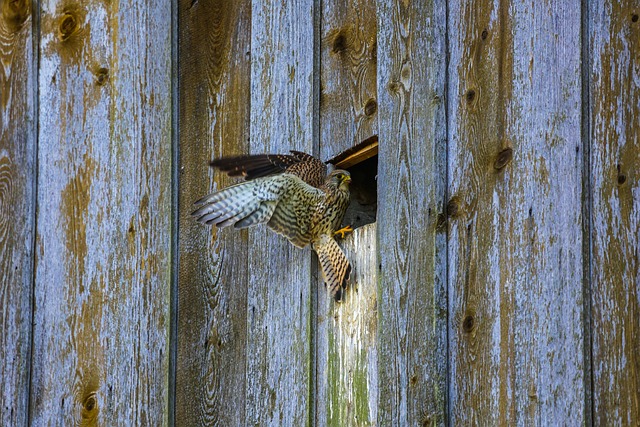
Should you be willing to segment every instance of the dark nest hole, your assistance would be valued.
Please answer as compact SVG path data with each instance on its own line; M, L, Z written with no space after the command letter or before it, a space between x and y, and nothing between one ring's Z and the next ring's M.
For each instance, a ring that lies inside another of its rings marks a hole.
M334 164L337 168L349 171L352 179L350 186L351 202L343 221L343 225L351 225L354 229L376 221L377 203L377 176L378 154L378 139L376 134L327 162Z

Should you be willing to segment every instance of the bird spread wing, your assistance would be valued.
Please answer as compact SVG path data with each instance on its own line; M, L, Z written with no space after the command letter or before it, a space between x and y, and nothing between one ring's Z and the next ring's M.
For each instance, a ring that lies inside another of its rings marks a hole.
M328 235L322 235L317 241L313 243L313 248L317 253L321 268L324 280L336 301L341 301L343 290L346 288L351 269L350 263L341 249L333 237Z
M240 229L262 223L266 223L274 231L284 236L298 247L304 247L309 243L311 222L315 206L323 200L325 195L322 191L309 185L297 176L287 173L278 175L268 176L237 184L209 195L196 202L197 209L192 214L199 222L224 227L232 225Z
M315 157L303 152L297 151L291 151L290 154L269 154L247 155L221 158L210 162L211 166L219 169L232 177L238 177L243 176L247 181L262 177L286 172L298 177L311 186L318 188L323 185L327 172L327 166L320 160Z

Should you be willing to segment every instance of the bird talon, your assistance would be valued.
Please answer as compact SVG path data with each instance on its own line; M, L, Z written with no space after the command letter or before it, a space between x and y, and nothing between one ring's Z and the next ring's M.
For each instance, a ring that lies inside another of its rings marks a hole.
M336 236L340 235L340 238L343 239L345 238L346 234L353 232L353 228L349 225L348 225L334 232L334 236Z

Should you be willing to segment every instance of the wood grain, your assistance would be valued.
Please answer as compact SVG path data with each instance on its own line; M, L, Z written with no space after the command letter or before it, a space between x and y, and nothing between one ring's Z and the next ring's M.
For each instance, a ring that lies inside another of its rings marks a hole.
M311 359L311 249L299 250L263 226L249 232L247 316L246 413L246 424L271 426L288 425L301 426L311 423L310 381ZM250 153L285 152L292 149L311 152L313 147L314 15L315 3L311 0L296 2L254 4L252 9L251 78L251 102Z
M30 418L33 425L110 425L115 421L128 425L166 425L168 421L168 363L171 232L171 64L170 1L134 1L126 3L96 1L76 2L50 0L41 2L41 42L39 78L39 134L34 339Z
M446 85L445 54L446 9L444 1L406 3L401 1L378 1L378 111L379 129L378 190L378 373L379 377L378 426L443 425L446 421L445 401L446 395L446 235L437 224L444 205L446 168L445 147L446 127L444 98Z
M449 266L450 424L455 425L579 425L585 424L583 331L582 184L580 45L580 3L550 0L538 2L465 2L450 7L449 122Z
M376 222L356 229L352 234L340 243L352 266L352 271L349 286L341 303L335 303L329 293L320 285L318 291L318 302L317 393L316 426L370 426L377 425L377 392L378 388L377 375L377 279Z
M377 373L375 343L376 319L376 257L375 226L370 225L360 229L341 244L352 264L351 288L342 304L335 304L319 273L317 289L317 313L315 342L316 362L315 374L316 424L337 426L346 425L375 425L377 409ZM319 127L320 139L319 154L322 159L332 158L377 133L376 28L375 0L355 0L351 1L322 1L320 37L320 83ZM348 223L355 224L349 214ZM358 286L359 292L353 291Z
M6 1L0 1L0 94L0 426L28 426L29 379L31 344L32 293L33 273L33 242L35 231L35 216L34 195L36 136L34 120L34 101L37 90L34 66L33 35L33 25L31 17L31 3L27 1Z
M588 50L590 54L589 109L591 150L592 228L592 263L592 311L593 425L640 426L640 187L640 82L640 6L637 1L590 1L588 11L589 23Z
M245 378L247 310L247 232L219 231L197 224L190 216L194 201L207 194L230 184L232 180L213 171L208 165L209 160L230 155L247 153L249 133L251 2L202 1L194 2L187 0L179 3L180 93L180 186L179 227L178 340L176 375L176 425L245 425Z
M374 0L362 0L340 1L333 0L322 2L320 50L321 49L320 77L320 150L322 158L326 160L335 156L377 133L377 116L376 57L377 53L376 24L376 6Z

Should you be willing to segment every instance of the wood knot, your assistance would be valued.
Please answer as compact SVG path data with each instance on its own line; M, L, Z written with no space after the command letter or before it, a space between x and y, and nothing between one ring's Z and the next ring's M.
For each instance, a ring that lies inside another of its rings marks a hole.
M418 381L418 377L415 374L411 376L410 381L410 385L413 387L415 387Z
M98 407L97 400L95 392L90 392L84 399L82 403L81 416L85 421L88 420L94 420L98 415Z
M96 406L96 402L95 393L91 393L85 400L83 404L84 408L88 411L92 411Z
M454 196L449 201L446 206L447 212L447 216L454 218L458 216L459 214L459 202L458 198Z
M639 18L639 15L637 14L633 14L631 18L631 21L634 23L638 22Z
M618 175L617 173L617 179L618 185L623 185L626 181L627 178L625 174L621 171L621 166L619 163L617 166Z
M30 3L26 0L15 0L11 1L4 1L2 5L2 17L8 28L13 32L18 32L30 16Z
M493 165L495 170L500 170L504 168L507 164L511 162L513 155L513 151L511 147L506 147L508 148L503 149L498 155Z
M471 103L475 100L476 94L475 90L474 89L470 89L466 92L465 96L467 103Z
M73 35L77 32L78 26L78 21L75 15L69 13L65 13L62 17L60 21L59 28L59 36L62 41L66 41Z
M468 334L472 332L474 332L473 331L475 327L475 319L473 315L469 314L464 317L464 318L462 322L462 328L463 332Z
M481 36L482 40L486 40L488 36L488 30L486 29L484 29L481 34Z
M346 50L347 48L347 40L345 34L342 32L338 32L333 41L332 48L332 52L335 53L340 53Z
M104 85L108 80L109 78L109 70L106 68L102 67L97 70L95 74L96 78L96 84L100 86Z
M365 104L364 108L364 112L366 116L371 116L375 114L377 110L377 103L375 99L369 99Z

